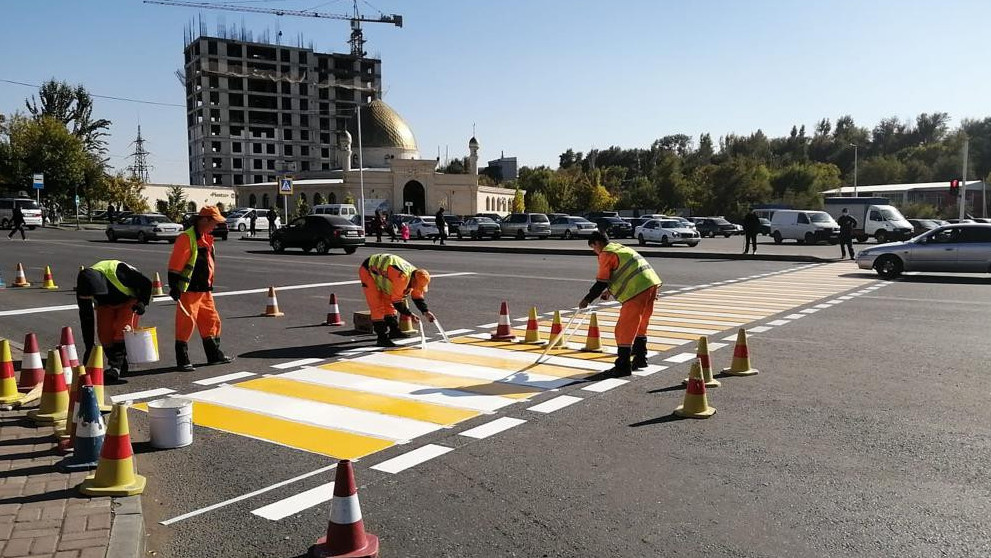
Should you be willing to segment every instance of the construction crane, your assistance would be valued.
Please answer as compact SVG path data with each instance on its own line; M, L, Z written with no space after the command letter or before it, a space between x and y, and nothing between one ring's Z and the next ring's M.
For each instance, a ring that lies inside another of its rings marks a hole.
M357 0L353 0L353 14L339 14L293 10L271 9L216 3L193 2L166 0L143 0L147 4L154 4L207 9L268 14L279 16L291 16L345 20L349 20L351 24L351 33L349 41L352 56L363 58L366 54L364 47L365 41L361 26L361 22L376 23L387 23L402 28L403 24L403 16L396 14L387 15L380 13L378 18L367 18L360 15Z

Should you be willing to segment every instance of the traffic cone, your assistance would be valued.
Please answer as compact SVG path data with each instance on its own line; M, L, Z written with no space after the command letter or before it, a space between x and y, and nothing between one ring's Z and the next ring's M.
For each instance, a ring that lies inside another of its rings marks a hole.
M701 366L703 380L707 388L719 387L722 383L714 379L711 365L711 356L708 348L707 337L701 336L697 343L697 357ZM688 385L690 378L684 378L682 384Z
M71 364L67 347L63 345L59 345L57 348L59 355L66 386L71 385L73 369L75 368Z
M285 315L279 309L274 286L270 286L268 292L268 299L266 309L262 316L267 317L281 317Z
M564 347L563 335L559 335L563 332L560 311L556 310L554 313L550 334L549 343L553 343L556 338L557 340L553 348Z
M152 283L152 296L163 296L165 295L159 273L156 271L154 280Z
M740 327L738 334L734 350L731 366L722 370L722 374L733 376L748 376L757 374L759 371L751 367L746 330Z
M32 332L25 335L24 348L21 363L21 371L18 385L18 389L25 392L29 391L39 384L43 383L45 371L39 349L36 335Z
M15 279L11 286L14 287L30 287L31 285L27 280L25 274L24 269L21 263L17 264Z
M51 424L66 420L68 413L68 405L69 401L67 388L60 358L56 350L51 350L48 354L44 378L44 385L39 408L28 412L28 417L38 425Z
M334 492L331 504L331 517L328 524L326 536L320 538L315 545L310 548L310 556L314 558L334 557L339 558L374 558L378 556L379 545L378 536L365 532L351 460L341 460L338 465L335 478Z
M43 277L43 284L41 288L51 290L55 290L59 288L55 283L52 272L50 266L46 266L45 271Z
M104 378L104 353L101 345L98 344L93 347L86 365L87 372L86 376L93 386L97 404L101 412L109 412L113 408L105 403Z
M60 345L66 347L69 360L69 366L76 367L80 365L80 364L72 330L70 326L64 326L61 331L60 340Z
M14 371L14 367L11 354L9 341L3 338L0 342L0 403L7 404L21 400L25 396L18 391Z
M713 415L717 410L713 407L709 406L704 382L701 371L701 364L697 358L693 363L690 371L689 378L683 404L675 409L674 414L684 418L708 418Z
M539 327L537 317L537 307L532 307L529 313L524 340L524 343L535 344L543 343L540 337Z
M79 366L73 369L72 380L69 390L69 402L68 406L69 412L66 423L66 428L64 434L59 437L58 447L60 451L65 452L69 451L73 446L73 442L75 430L75 418L78 411L78 401L80 389L84 383L84 378L87 374L84 366Z
M592 312L586 338L586 342L583 350L589 352L597 352L602 350L601 340L596 313Z
M80 389L80 395L77 414L72 418L75 425L75 434L72 444L74 450L73 455L64 462L64 467L69 470L87 470L97 467L106 433L106 429L97 402L93 386L84 384ZM83 379L89 379L87 374Z
M94 475L88 477L77 487L82 494L90 496L113 496L117 497L141 494L146 486L146 478L135 473L135 469L127 415L127 405L124 403L114 404L109 420L98 464Z
M508 304L505 300L501 304L499 316L496 331L491 336L491 340L514 341L516 337L513 333L511 325Z
M326 320L325 325L334 326L342 326L346 324L341 317L340 311L335 293L330 294L329 302L330 308Z
M412 336L418 334L418 329L414 326L410 315L404 314L400 314L399 321L399 328L401 333L408 336ZM403 304L408 308L408 305L404 300Z

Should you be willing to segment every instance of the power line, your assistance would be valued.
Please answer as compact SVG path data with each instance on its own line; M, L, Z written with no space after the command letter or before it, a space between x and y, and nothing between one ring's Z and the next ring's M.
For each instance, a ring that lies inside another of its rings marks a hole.
M113 96L101 95L90 93L90 96L96 98L120 101L129 102L159 106L178 107L185 108L185 105L181 104L159 102ZM30 87L37 89L40 88L40 85L33 84L12 80L4 79L0 78L0 82Z

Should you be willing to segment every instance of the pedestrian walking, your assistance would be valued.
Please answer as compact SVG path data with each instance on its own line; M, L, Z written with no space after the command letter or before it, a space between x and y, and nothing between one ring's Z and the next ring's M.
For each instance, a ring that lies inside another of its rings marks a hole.
M588 239L588 244L598 257L598 271L595 282L587 295L579 302L579 308L585 308L599 296L611 294L621 304L620 313L614 332L617 345L617 356L613 368L602 373L606 376L619 377L630 376L633 370L647 367L647 332L661 280L649 263L636 251L622 244L610 242L607 235L595 230Z
M438 231L437 237L435 240L439 239L440 245L444 245L447 237L447 224L444 215L445 210L442 206L435 215L435 220Z
M22 211L18 204L15 202L13 209L12 222L12 227L10 232L8 235L8 239L12 240L15 233L19 231L23 241L26 240L25 230L25 219Z
M249 220L249 226L250 224L249 233L250 238L256 236L256 223L258 216L256 210L252 209Z
M841 247L841 258L845 258L848 250L850 260L854 260L855 256L852 243L853 231L858 225L857 219L849 214L847 208L843 208L837 223L840 227L839 239L839 243Z
M274 208L269 208L266 214L266 216L268 223L268 233L270 238L276 227L275 223L277 219L277 215Z
M416 324L420 319L414 315L405 302L405 298L409 296L416 307L428 321L433 322L435 318L428 308L425 297L430 281L430 274L424 269L419 269L401 257L385 253L372 255L359 266L358 274L370 312L374 331L377 335L376 345L382 347L395 347L394 339L405 337L399 328L398 314L406 316Z
M108 204L106 211L106 218L109 223L114 223L116 216L116 210L115 206L111 203L112 204Z
M80 270L77 276L76 297L85 349L84 362L89 360L89 356L95 344L94 333L94 306L95 312L96 337L103 348L107 363L105 374L111 380L116 381L127 374L128 368L123 334L125 326L137 327L140 317L150 303L152 294L152 281L137 269L122 261L114 260L102 260L87 268Z
M410 236L410 229L408 223L402 222L400 229L400 234L403 242L408 243Z
M382 242L382 235L383 231L384 223L383 217L379 209L375 209L374 216L370 224L371 228L371 232L376 235L376 242Z
M743 226L745 237L745 248L743 253L747 254L752 246L753 253L756 254L757 246L757 236L760 231L761 224L760 220L755 211L750 210L744 218Z
M395 223L394 216L389 216L383 213L382 221L383 225L387 227L388 232L390 236L391 242L397 242L397 229Z
M223 353L220 347L221 335L221 319L216 309L212 293L215 273L215 256L213 230L224 219L215 206L203 206L193 224L176 238L168 266L169 296L177 302L175 317L175 340L176 370L181 371L194 371L188 352L188 342L192 335L194 326L198 329L207 359L207 365L224 364L235 360Z

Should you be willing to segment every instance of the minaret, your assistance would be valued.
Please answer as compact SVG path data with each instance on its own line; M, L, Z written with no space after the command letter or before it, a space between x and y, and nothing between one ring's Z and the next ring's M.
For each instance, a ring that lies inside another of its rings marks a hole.
M476 138L473 136L469 141L468 145L470 153L468 160L469 172L472 176L478 177L478 152L480 145Z
M351 170L352 160L352 138L350 134L346 129L338 136L339 148L342 153L341 167L345 173Z

